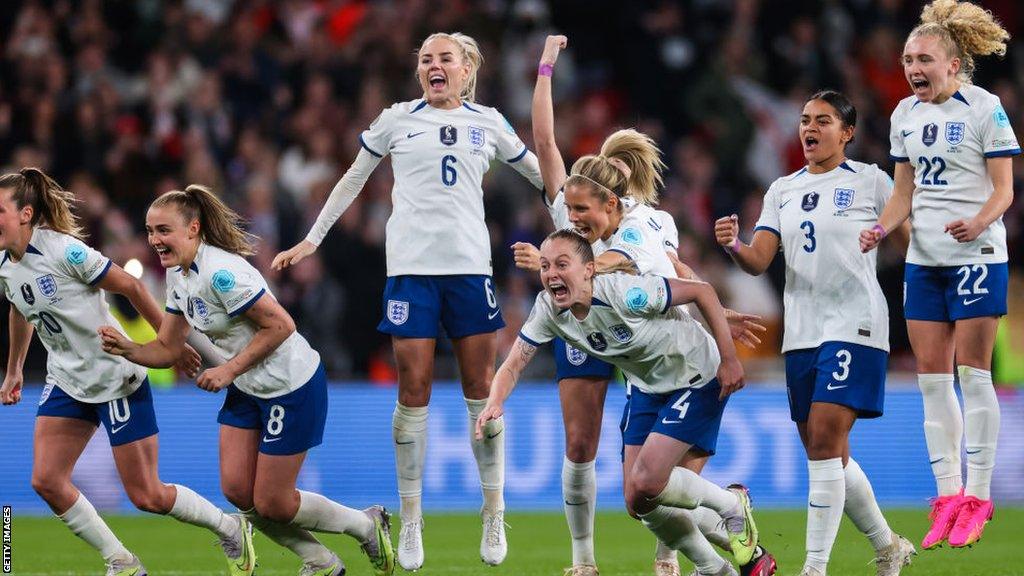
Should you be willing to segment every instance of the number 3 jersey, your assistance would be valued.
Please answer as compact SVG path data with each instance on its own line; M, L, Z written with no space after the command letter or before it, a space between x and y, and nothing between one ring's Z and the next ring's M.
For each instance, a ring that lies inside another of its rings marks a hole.
M190 325L207 336L225 359L233 358L249 345L259 328L243 314L270 290L261 274L244 258L216 247L200 243L196 256L188 271L179 267L168 269L166 273L167 297L166 312L183 316ZM311 378L320 364L320 356L308 343L302 335L295 331L268 355L235 379L234 384L240 391L261 398L268 399L286 394L299 388Z
M540 189L542 183L536 159L517 136L511 126L496 109L468 102L452 110L434 108L422 100L394 104L383 112L360 137L361 145L376 157L391 154L394 179L392 196L393 210L386 227L387 276L468 274L490 275L492 271L489 235L484 218L482 180L492 160L496 158L514 167Z
M775 181L765 193L761 215L754 230L766 230L778 236L786 265L786 280L783 298L785 314L783 352L816 347L826 341L843 341L889 351L887 304L876 277L876 250L863 254L859 247L859 231L869 228L876 222L892 192L892 179L876 166L848 160L825 174L812 174L806 168Z
M593 298L588 317L579 321L569 309L557 309L548 290L539 293L529 317L520 332L520 337L536 347L558 337L587 353L621 368L630 384L647 393L660 394L688 387L699 388L716 377L720 361L720 355L714 339L697 321L679 307L670 306L672 296L667 278L652 275L642 276L615 273L596 275L593 279Z
M914 170L915 188L911 212L912 234L906 262L925 266L949 266L980 263L999 263L1007 261L1006 234L1002 218L997 219L972 242L961 243L944 231L947 223L960 219L969 220L979 212L994 190L986 163L988 158L1020 154L1020 149L1009 120L998 97L979 87L965 84L942 104L922 102L911 96L901 101L891 116L890 154L896 162L909 162Z
M129 395L141 385L146 373L145 368L103 351L97 329L105 324L122 329L110 312L102 290L96 287L109 270L112 261L73 236L43 228L34 228L26 253L18 262L13 261L5 250L0 258L0 283L8 300L34 327L47 352L47 383L58 386L71 397L82 402L101 403Z

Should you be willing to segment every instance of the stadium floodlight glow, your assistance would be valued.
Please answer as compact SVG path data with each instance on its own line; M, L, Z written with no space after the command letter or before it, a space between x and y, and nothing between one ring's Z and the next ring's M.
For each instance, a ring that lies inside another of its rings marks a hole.
M132 258L127 261L124 266L124 270L130 275L139 280L142 277L144 270L142 263L136 258Z

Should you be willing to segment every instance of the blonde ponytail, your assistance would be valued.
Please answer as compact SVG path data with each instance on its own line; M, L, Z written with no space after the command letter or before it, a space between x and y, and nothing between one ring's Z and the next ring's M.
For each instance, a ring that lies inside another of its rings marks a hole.
M473 38L460 32L453 33L434 33L427 37L421 44L421 48L431 41L437 39L447 39L458 47L462 61L468 63L470 68L468 76L459 96L462 101L475 102L475 94L477 79L477 74L484 60L477 41Z
M72 192L65 190L55 181L38 168L26 167L17 172L0 176L0 188L12 190L12 199L19 209L29 205L34 209L30 224L34 226L39 225L61 233L70 235L81 240L85 240L85 233L71 207L76 200Z
M960 58L961 66L957 76L962 82L970 83L975 69L974 56L1005 55L1010 35L996 19L990 11L970 2L960 2L956 0L935 0L922 9L920 24L911 31L908 39L921 36L936 36L944 46L950 56Z
M657 204L659 193L658 189L663 186L662 172L667 168L661 157L661 152L652 138L634 129L622 129L607 137L602 145L600 153L607 158L621 160L628 168L628 195L643 204L652 205Z
M188 222L198 218L200 225L200 236L203 242L240 256L249 256L256 254L253 245L258 241L258 237L243 230L244 219L229 207L207 187L193 184L188 186L184 191L170 191L163 194L154 201L151 206L156 207L175 205Z

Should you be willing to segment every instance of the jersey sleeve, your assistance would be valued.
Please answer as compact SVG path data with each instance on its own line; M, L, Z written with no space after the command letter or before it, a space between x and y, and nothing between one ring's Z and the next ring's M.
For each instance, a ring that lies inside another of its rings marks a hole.
M553 222L556 230L574 228L569 219L568 209L565 203L564 189L560 189L557 193L552 203L548 204L545 196L542 196Z
M261 276L251 267L234 266L234 267L222 267L215 270L210 278L212 292L230 317L238 316L248 310L266 291L266 286Z
M650 273L655 264L654 254L650 253L653 245L661 246L662 242L660 236L655 240L651 234L654 230L645 230L641 227L631 225L618 231L611 237L608 251L620 253L628 258L634 265L640 274Z
M368 129L363 131L359 137L361 146L376 158L381 158L389 153L391 138L395 122L397 110L393 107L384 110L370 125Z
M96 250L75 238L67 237L68 241L63 244L63 254L53 256L57 258L56 267L70 277L90 285L94 285L101 281L112 265L111 260Z
M893 112L890 118L890 149L889 154L891 159L896 162L909 162L909 158L906 149L903 134L900 127L900 122L902 118L902 105L899 105Z
M779 191L778 180L769 187L764 196L761 214L755 226L755 232L758 230L766 230L776 235L781 239L781 231L779 199Z
M877 213L880 216L886 204L892 196L894 185L892 178L883 170L874 165L871 165L875 172L874 177L874 193L875 205Z
M653 317L665 314L671 307L671 288L667 278L655 275L635 276L624 274L615 274L611 279L612 305L625 314L644 317Z
M670 252L677 253L679 248L679 233L674 219L668 212L658 210L657 213L660 217L662 243L665 251Z
M513 165L526 157L529 151L526 146L518 136L510 122L499 111L495 110L493 112L497 124L496 133L496 152L498 159L508 164Z
M174 274L179 274L170 268L166 273L166 282L165 311L169 313L181 316L183 313L180 302L182 297L172 276Z
M544 292L538 293L538 296L528 318L520 330L519 337L528 343L538 347L554 339L558 335L554 332L552 318L550 314L550 305L544 298Z
M991 100L980 120L983 153L986 158L1009 156L1020 154L1021 150L1008 116L1002 106L998 96L992 95Z

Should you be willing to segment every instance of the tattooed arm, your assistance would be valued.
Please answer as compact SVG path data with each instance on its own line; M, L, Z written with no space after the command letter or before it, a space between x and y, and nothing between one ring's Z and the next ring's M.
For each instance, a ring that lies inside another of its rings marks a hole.
M204 390L216 392L230 384L238 376L246 372L269 355L283 343L296 329L293 319L271 295L265 293L245 312L244 317L257 327L257 331L251 340L242 351L222 365L205 371L197 378L197 385Z
M478 439L482 438L482 428L489 421L503 416L503 404L514 388L523 370L531 360L537 351L537 347L524 340L522 337L518 337L514 343L509 354L497 371L491 384L490 394L485 408L478 418L476 425L476 435Z

